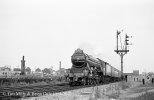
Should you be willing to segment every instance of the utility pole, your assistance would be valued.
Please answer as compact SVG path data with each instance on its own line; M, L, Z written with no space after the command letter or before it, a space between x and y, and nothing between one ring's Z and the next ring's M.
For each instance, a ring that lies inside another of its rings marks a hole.
M124 77L123 74L123 58L125 54L127 54L128 51L129 53L128 46L128 45L132 45L128 43L129 40L128 39L129 37L126 33L125 37L125 41L123 46L121 42L121 48L121 49L117 48L120 46L118 44L118 40L120 33L123 31L117 31L117 38L116 36L117 40L117 47L116 49L118 50L114 50L116 53L120 55L121 59L121 77L122 81ZM121 37L120 40L121 41ZM124 47L124 48L123 49L123 47Z

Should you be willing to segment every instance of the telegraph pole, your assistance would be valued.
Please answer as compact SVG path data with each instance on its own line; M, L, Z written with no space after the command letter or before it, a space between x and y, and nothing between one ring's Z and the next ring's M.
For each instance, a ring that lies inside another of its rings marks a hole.
M131 45L127 42L130 41L128 39L129 37L126 33L125 37L125 41L123 46L121 43L121 49L118 48L119 47L118 43L118 39L120 34L122 31L117 31L117 38L116 36L117 40L117 48L118 49L114 50L119 56L120 54L121 60L121 75L122 81L124 77L123 76L123 58L125 54L127 54L128 51L129 53L128 47L127 49L128 45ZM120 39L120 41L121 41L121 40ZM124 47L124 48L123 49L123 47Z

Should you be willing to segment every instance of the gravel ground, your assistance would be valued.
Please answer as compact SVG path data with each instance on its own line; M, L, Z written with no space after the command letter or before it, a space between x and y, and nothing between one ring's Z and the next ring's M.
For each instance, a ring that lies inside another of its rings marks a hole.
M128 98L135 98L140 96L148 92L154 92L154 86L146 85L143 86L141 82L120 82L118 83L113 83L105 85L100 86L90 87L82 89L73 90L65 92L58 93L52 94L48 93L42 96L38 97L34 97L30 98L20 99L21 100L133 100Z
M143 85L140 83L135 83L136 86L132 87L133 88L129 88L126 90L121 92L120 96L119 94L119 99L122 100L127 100L125 99L130 100L140 100L145 97L144 96L145 94L145 96L152 93L154 94L154 84L148 83L144 85ZM148 100L154 100L152 99L145 99ZM147 97L150 98L152 97ZM140 99L138 99L139 97Z
M106 100L108 98L110 98L108 96L113 93L116 93L115 89L117 88L119 83L113 83L109 84L100 86L90 87L81 89L73 90L65 92L51 94L49 93L48 95L48 93L42 96L38 97L26 98L21 99L23 100L95 100L97 97L97 100L100 100L98 99L102 100L102 98Z

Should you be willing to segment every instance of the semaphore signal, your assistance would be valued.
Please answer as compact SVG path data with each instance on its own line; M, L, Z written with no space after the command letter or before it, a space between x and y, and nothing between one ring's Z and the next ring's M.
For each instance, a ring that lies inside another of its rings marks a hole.
M128 36L126 33L125 38L125 42L123 46L121 42L121 44L121 49L118 48L119 46L118 41L119 43L118 39L119 40L120 33L124 31L123 30L119 31L117 29L117 37L116 35L117 40L117 50L114 50L116 53L120 55L121 59L121 77L123 80L123 58L125 54L127 54L128 51L129 53L128 46L129 45L133 45L129 43L128 44L129 38L133 37L132 36ZM122 47L126 47L124 48L122 48ZM120 41L121 41L121 40L120 39Z

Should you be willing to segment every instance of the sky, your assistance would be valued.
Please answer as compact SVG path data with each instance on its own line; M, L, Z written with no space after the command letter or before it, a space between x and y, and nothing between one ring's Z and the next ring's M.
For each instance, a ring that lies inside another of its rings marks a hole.
M107 62L118 69L120 69L120 56L113 51L116 49L116 30L124 30L121 34L123 40L126 33L134 37L129 40L133 45L128 46L130 51L124 56L124 72L131 72L134 70L140 70L140 73L144 71L146 72L153 71L154 73L154 47L152 43L154 43L154 1L152 0L0 0L0 66L9 65L13 68L21 66L21 62L22 56L25 56L26 66L34 70L38 68L42 69L52 67L56 70L59 68L59 61L62 61L62 68L70 68L72 64L71 63L71 57L74 52L77 48L83 49L85 53L98 57Z

